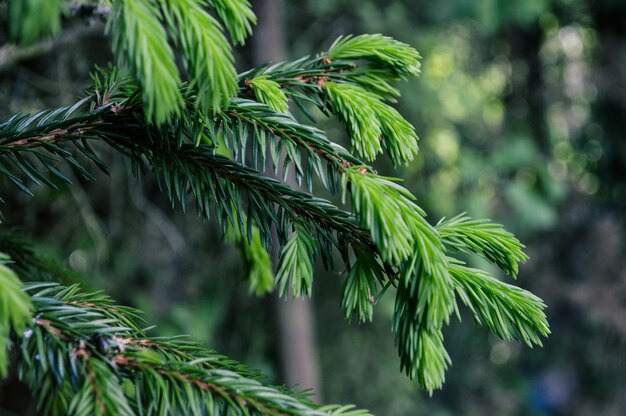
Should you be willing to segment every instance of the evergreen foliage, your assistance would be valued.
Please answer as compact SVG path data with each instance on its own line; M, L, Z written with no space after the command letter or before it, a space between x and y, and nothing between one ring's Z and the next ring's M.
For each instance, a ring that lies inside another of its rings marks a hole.
M13 39L19 41L23 44L29 44L43 36L54 35L59 32L61 25L61 16L63 0L26 0L22 1L13 1L9 3L9 15L11 22L16 22L10 26L10 34Z
M318 255L327 268L334 268L334 253L338 252L346 275L340 302L347 319L371 320L376 301L393 287L396 291L393 327L402 369L429 393L442 386L450 360L443 343L443 328L458 309L457 299L467 306L478 323L486 325L497 336L539 346L549 331L542 301L530 293L468 266L453 256L472 252L487 259L514 277L525 258L521 243L499 225L461 215L432 226L413 195L394 179L381 176L368 163L385 151L396 165L410 162L418 150L415 129L390 105L399 95L389 82L420 74L419 55L412 47L380 34L339 38L326 53L259 67L236 76L231 49L221 29L224 24L234 42L242 43L256 20L246 0L176 1L112 0L108 28L119 67L95 70L90 93L74 105L32 114L17 114L0 123L0 173L29 194L33 184L57 187L59 182L71 182L63 172L64 163L90 180L93 166L107 171L106 164L92 148L95 143L107 145L129 160L137 178L151 172L172 202L183 209L192 204L200 216L217 219L228 236L240 244L249 263L251 290L262 293L278 288L279 295L310 296L313 282L313 264ZM0 247L17 262L0 265L0 375L6 375L11 343L16 345L11 359L18 363L18 375L38 397L41 410L53 414L151 414L178 413L223 414L364 415L369 413L338 406L318 407L301 394L264 384L258 373L189 341L148 337L135 310L118 306L101 293L85 293L66 276L31 254L30 248L5 233L0 237ZM292 102L314 124L316 114L334 115L347 126L354 153L333 142L323 131L298 119L287 103ZM16 11L11 20L14 36L25 43L56 30L53 22L38 22L27 7ZM351 201L350 210L313 195L319 184ZM305 184L306 191L292 187L264 172L268 157L274 170ZM267 250L274 239L281 249L274 279ZM188 79L184 83L174 60L173 46L181 50ZM14 270L22 281L49 280L53 283L21 283Z
M10 331L12 330L22 332L30 322L32 318L30 313L32 306L30 299L22 290L22 283L11 269L4 264L8 259L6 255L2 255L0 267L0 286L2 289L0 296L0 377L6 377L7 373L8 360L7 353L11 346Z

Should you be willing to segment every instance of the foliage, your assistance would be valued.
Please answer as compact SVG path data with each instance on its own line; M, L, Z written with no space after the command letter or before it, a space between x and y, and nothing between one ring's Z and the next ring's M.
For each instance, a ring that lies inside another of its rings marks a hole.
M9 7L10 20L16 23L11 26L10 31L12 37L24 44L28 44L33 42L43 36L54 35L59 32L61 25L61 9L63 5L63 0L26 0L24 1L14 1L10 2Z
M395 85L403 92L397 108L418 129L421 150L414 163L396 173L382 160L376 164L385 175L405 177L404 186L414 192L432 220L467 210L475 218L497 218L528 247L523 249L533 260L520 267L520 285L537 293L549 304L548 318L559 334L543 341L545 346L532 352L456 323L444 330L446 346L454 363L446 377L445 389L429 400L411 390L411 385L396 374L396 362L379 358L390 353L384 339L378 339L391 314L388 298L377 307L373 324L345 329L332 308L335 288L331 279L316 280L315 289L322 374L333 374L339 361L342 377L324 377L324 393L327 398L354 397L377 413L402 415L457 414L489 414L602 413L609 409L623 409L623 329L608 322L619 322L625 314L620 287L624 242L623 214L624 142L619 140L624 103L615 92L614 86L625 81L624 57L610 53L625 42L624 31L613 23L613 17L624 13L624 2L564 2L553 0L534 2L478 1L420 2L418 7L409 0L344 2L306 1L285 9L288 44L293 53L303 53L328 41L329 29L336 33L385 33L415 46L423 56L420 80ZM483 268L499 279L498 270L472 255L459 255L471 267ZM560 401L550 394L556 381L567 389ZM367 345L356 356L353 345ZM622 247L612 252L610 240ZM388 397L382 392L390 389L398 393ZM460 309L464 322L472 319ZM362 379L376 380L364 387ZM360 363L377 363L362 368Z
M443 344L443 328L457 308L457 298L467 305L477 320L503 339L519 339L532 346L549 333L543 302L530 293L497 280L480 270L465 267L454 255L471 251L515 276L518 263L525 260L520 241L497 225L460 216L431 226L414 196L394 179L381 176L368 163L385 150L395 165L409 163L417 152L416 130L390 105L399 94L388 82L419 74L419 54L408 45L378 34L339 38L326 53L255 68L236 76L232 54L220 25L200 0L170 1L114 0L108 27L120 68L97 69L89 95L74 105L28 115L19 113L0 123L0 172L28 194L31 183L56 187L58 181L70 182L60 165L67 164L89 179L92 164L106 171L107 165L93 148L95 144L107 145L129 160L138 179L150 170L169 199L185 209L190 201L202 217L215 219L241 244L249 244L249 261L260 262L250 285L262 293L276 286L281 295L305 296L311 293L314 259L319 256L327 268L333 268L337 251L347 275L340 302L348 320L355 312L359 320L371 320L375 301L393 286L396 290L393 327L402 369L428 392L441 388L450 359ZM10 328L21 350L17 356L18 374L38 396L41 410L52 413L80 413L161 414L172 408L181 413L288 414L368 414L345 407L318 407L300 394L262 384L257 374L225 358L178 339L151 339L138 324L135 310L117 306L100 293L84 293L76 286L33 282L24 288L32 303L32 323L25 332L26 320L4 299L11 314L2 330ZM234 40L242 43L254 19L246 2L210 1ZM329 139L324 131L299 121L288 109L290 100L315 124L314 107L322 114L333 115L346 125L355 155ZM318 186L316 179L331 192L351 197L351 211L312 194ZM274 281L268 276L266 248L273 242L282 247ZM267 159L275 170L306 184L306 192L264 174ZM181 50L189 80L182 84L168 37ZM9 268L1 291L20 288ZM35 31L20 36L24 42L41 33ZM25 273L20 278L31 282L37 274Z
M11 269L6 266L7 257L3 255L0 266L0 286L2 289L0 296L0 377L7 377L8 358L7 353L11 346L11 340L9 337L11 329L17 332L23 332L26 326L30 323L32 306L29 297L25 295L21 288L22 283Z
M304 398L287 390L263 385L259 374L225 357L203 348L197 344L180 338L167 339L147 337L138 320L135 310L116 305L107 297L99 293L84 293L75 285L66 287L51 283L26 285L25 290L33 301L34 320L22 337L18 372L39 398L39 407L45 414L164 414L168 413L217 414L232 412L239 414L280 414L307 415L342 414L319 408Z

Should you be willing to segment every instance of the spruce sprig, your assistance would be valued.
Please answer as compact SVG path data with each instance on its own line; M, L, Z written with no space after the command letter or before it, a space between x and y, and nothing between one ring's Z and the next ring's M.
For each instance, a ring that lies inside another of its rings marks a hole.
M417 142L418 138L413 127L393 108L382 102L377 95L366 90L359 86L345 83L325 82L322 87L331 104L333 113L337 114L348 127L356 153L368 161L374 160L378 153L382 153L384 147L388 152L393 162L397 165L410 162L418 150Z
M384 267L376 256L372 256L370 252L365 248L359 247L356 251L356 258L345 278L343 285L341 300L341 306L344 311L345 319L350 320L354 314L360 322L371 321L373 316L373 308L376 301L375 296L377 293L377 284L384 285L387 280Z
M331 104L334 113L339 114L342 120L348 128L354 149L358 155L368 161L374 160L377 156L377 154L382 153L382 137L381 124L375 111L378 103L378 97L357 86L330 82L323 83L323 88Z
M400 76L405 77L410 75L415 76L419 75L420 71L420 55L414 48L407 44L396 40L390 37L377 34L365 34L367 35L339 37L331 46L326 55L330 60L357 59L365 59L385 65L394 70Z
M192 100L198 112L217 111L222 107L227 106L237 90L236 73L234 66L234 60L230 46L221 32L222 28L219 22L206 11L204 2L200 0L160 0L170 32L177 33L177 39L185 59L185 65L189 73L189 92L196 98Z
M315 245L312 236L303 225L296 223L294 231L287 242L282 249L276 273L276 283L281 297L286 297L289 292L294 297L310 296L311 292L313 277L313 268L315 249Z
M533 294L518 287L507 284L496 279L484 271L465 266L461 261L451 259L449 269L460 299L471 311L477 323L487 326L494 334L505 340L510 340L514 339L524 343L530 347L534 345L543 345L539 336L547 336L550 332L546 316L543 311L546 307L542 300Z
M175 338L151 338L129 317L134 311L117 305L100 293L85 293L76 286L65 287L48 283L32 283L24 287L32 302L27 328L17 336L19 347L18 376L38 394L40 411L49 414L103 415L108 414L133 415L157 415L171 413L183 413L217 415L229 413L261 415L272 414L285 414L305 416L350 415L369 415L368 411L356 410L351 406L335 406L319 407L306 398L285 388L271 386L260 381L259 374L242 365L193 343Z
M437 225L437 229L444 242L451 247L463 252L471 251L482 256L487 260L497 265L505 272L514 277L518 275L518 264L526 261L529 257L521 250L525 247L513 234L505 230L502 225L493 223L487 220L475 220L461 214L448 220L443 220Z
M173 51L168 43L168 37L160 19L161 13L157 3L145 0L121 0L113 2L113 9L108 24L108 30L112 36L113 48L120 66L127 69L134 78L140 84L147 119L158 124L164 123L170 115L180 114L183 102L179 87L181 83L180 75L175 63Z
M253 12L250 4L248 0L209 0L210 5L214 8L219 17L224 23L234 42L243 45L246 39L252 32L252 27L256 22L256 17Z
M247 82L254 92L258 101L267 105L274 111L283 113L288 111L287 98L285 92L281 90L280 85L276 82L270 79L268 75L264 75L253 78Z

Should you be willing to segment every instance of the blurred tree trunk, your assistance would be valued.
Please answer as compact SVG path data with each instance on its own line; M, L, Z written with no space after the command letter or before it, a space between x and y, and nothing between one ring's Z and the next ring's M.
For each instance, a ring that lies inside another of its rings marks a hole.
M279 333L279 342L280 364L282 375L282 380L289 386L298 385L300 389L312 389L317 399L320 400L319 370L317 345L315 339L315 328L311 300L307 299L284 300L277 298L275 304L276 323ZM254 7L259 23L255 30L252 45L252 59L255 66L260 65L269 61L276 62L286 59L287 54L284 33L283 11L285 6L282 0L255 0ZM275 244L272 251L275 263L280 249ZM287 181L291 187L298 187L292 175ZM271 173L272 167L269 157L267 171Z

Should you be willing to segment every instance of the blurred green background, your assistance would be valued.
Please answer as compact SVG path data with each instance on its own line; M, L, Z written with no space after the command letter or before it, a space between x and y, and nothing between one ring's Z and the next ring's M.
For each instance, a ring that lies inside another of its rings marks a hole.
M384 175L400 176L430 215L431 222L463 212L503 223L525 243L531 260L521 268L518 284L544 298L553 334L539 350L499 341L462 314L464 325L454 321L444 334L453 363L444 389L429 397L401 375L390 329L393 301L390 295L379 303L372 325L347 324L338 305L343 272L318 269L312 301L315 344L310 346L310 361L318 366L317 398L325 402L355 403L380 415L626 415L626 260L625 253L626 162L626 4L624 0L437 0L307 0L297 1L261 0L253 2L260 20L257 35L238 55L239 70L276 56L296 57L324 50L341 34L383 33L415 46L423 56L422 77L402 84L398 108L421 135L420 154L411 166L396 171L383 159L377 166ZM89 183L75 176L75 185L54 192L41 188L32 199L2 181L2 188L13 192L1 207L11 226L18 226L45 250L89 278L88 285L104 289L121 302L142 308L158 334L191 334L218 351L263 370L274 383L285 383L285 367L276 316L276 294L258 298L249 294L238 248L221 241L219 226L173 209L148 175L140 184L132 178L125 162L107 153L112 173ZM68 19L63 34L53 42L43 42L17 54L9 45L0 47L0 116L72 103L83 94L93 63L104 65L112 57L100 22ZM334 140L345 142L345 131L336 123L321 119L320 124ZM0 2L0 39L6 40L6 5Z

